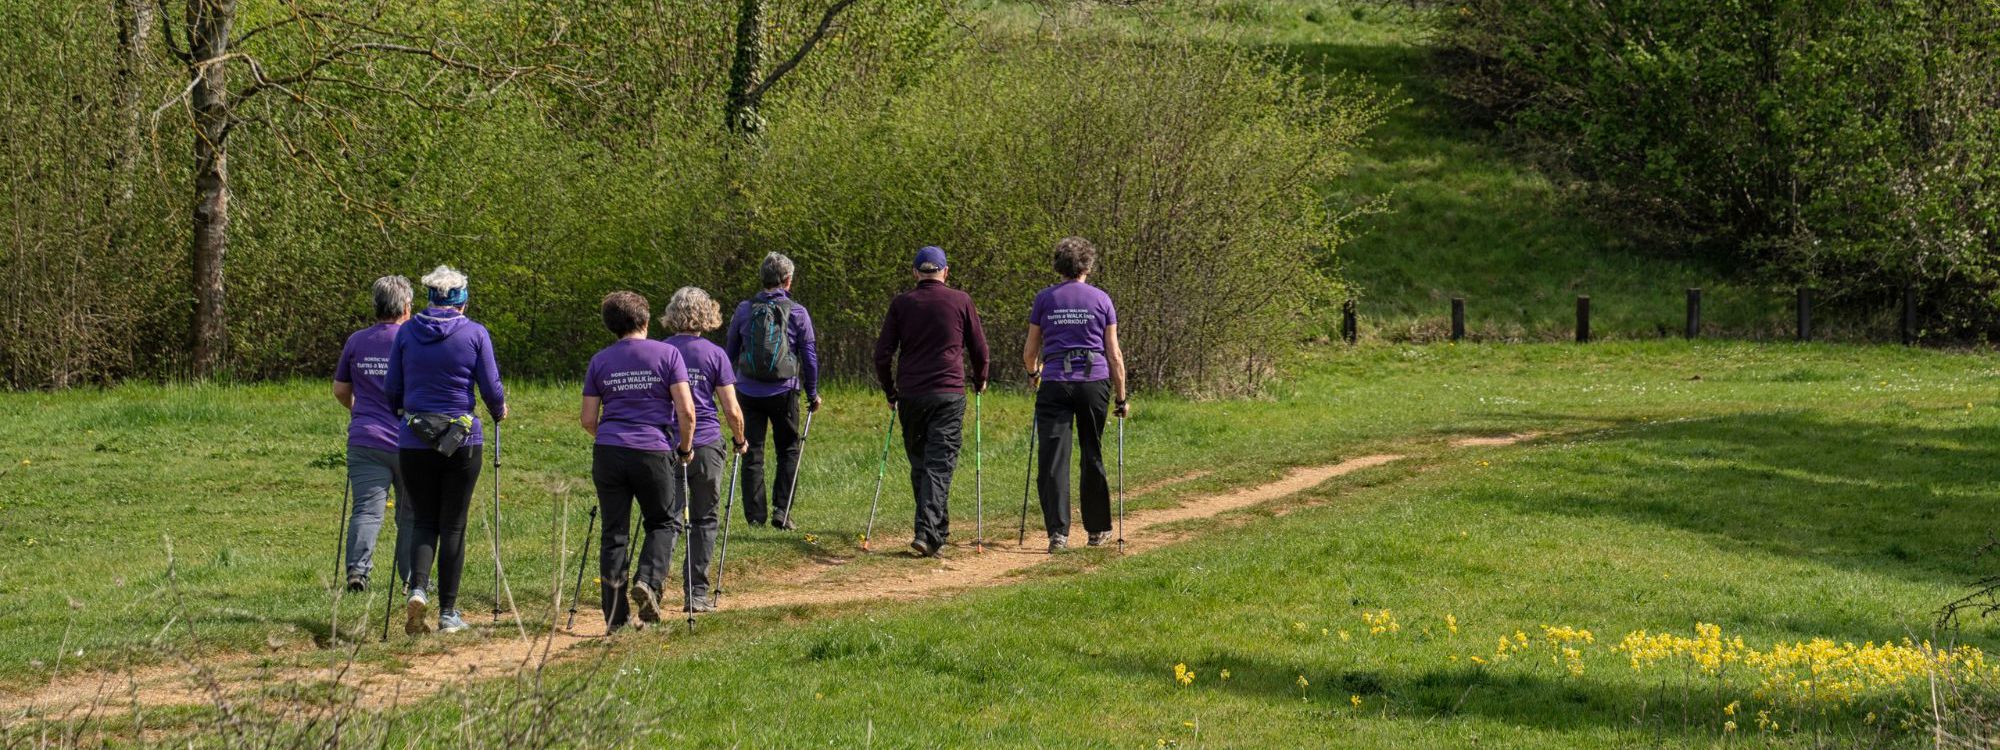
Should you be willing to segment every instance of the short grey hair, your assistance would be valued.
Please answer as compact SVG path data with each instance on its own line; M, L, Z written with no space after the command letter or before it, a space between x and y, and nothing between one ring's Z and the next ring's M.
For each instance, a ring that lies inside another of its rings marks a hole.
M763 260L760 269L760 278L764 288L769 289L778 287L793 278L795 270L794 262L783 254L776 252L770 252Z
M696 287L689 286L680 288L671 297L660 318L663 327L674 333L686 332L703 333L721 327L720 306L706 291Z
M411 284L406 277L399 275L391 275L378 278L372 285L372 297L376 320L393 320L409 312L411 308L413 292Z
M422 277L421 282L428 288L443 291L464 288L468 285L468 279L464 273L448 265L441 265Z

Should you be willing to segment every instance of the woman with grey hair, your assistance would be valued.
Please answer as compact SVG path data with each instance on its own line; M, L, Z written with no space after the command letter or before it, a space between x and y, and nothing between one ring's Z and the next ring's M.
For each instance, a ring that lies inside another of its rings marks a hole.
M489 331L463 314L469 299L466 275L448 266L440 266L422 278L430 306L399 330L390 352L384 386L387 403L403 418L398 434L399 460L414 511L414 535L405 631L412 635L429 632L428 609L435 560L439 632L452 633L467 627L456 604L464 561L467 516L481 467L483 431L475 412L475 389L495 423L506 419L507 407Z
M665 341L680 351L687 368L690 390L695 407L694 458L686 467L688 493L684 495L675 487L670 513L675 520L673 530L685 533L691 524L694 532L688 536L689 576L684 592L691 612L712 611L708 570L719 518L719 508L726 471L725 450L721 442L721 420L728 420L735 453L742 454L747 448L743 415L737 405L734 370L724 350L701 335L721 325L719 306L705 290L685 286L674 293L660 319L665 329L676 333Z
M384 392L390 350L403 323L411 317L412 289L409 281L403 276L383 276L373 283L372 294L375 323L348 336L333 375L333 397L350 412L346 468L353 501L347 532L345 568L348 591L365 591L372 569L374 549L393 488L395 499L403 502L395 508L396 540L392 569L400 579L407 578L411 553L413 508L406 495L397 448L399 421Z
M748 449L742 462L743 504L746 521L755 526L767 522L779 529L795 529L791 516L796 489L797 467L804 443L800 427L800 394L804 393L807 412L817 411L821 404L818 386L819 367L814 328L807 310L790 297L795 268L792 260L781 253L768 253L759 270L763 291L738 304L729 324L725 350L739 377L737 392L746 418ZM777 464L767 508L763 445L767 430L772 434Z
M1037 485L1051 554L1067 548L1071 514L1068 464L1074 424L1075 442L1081 446L1081 507L1089 547L1103 545L1113 528L1108 481L1100 445L1108 413L1122 418L1128 415L1125 365L1117 333L1117 312L1108 294L1086 282L1096 261L1096 248L1083 237L1067 237L1055 244L1051 266L1063 281L1040 291L1031 307L1023 360L1030 377L1039 382L1034 413L1036 437L1039 443Z

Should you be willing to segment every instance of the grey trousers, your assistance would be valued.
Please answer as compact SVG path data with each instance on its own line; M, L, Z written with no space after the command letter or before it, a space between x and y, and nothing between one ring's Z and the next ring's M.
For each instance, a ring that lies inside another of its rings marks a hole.
M350 445L348 449L347 472L352 494L352 508L349 521L346 566L349 574L367 575L372 571L374 551L393 489L396 531L394 557L394 569L399 583L407 583L415 539L413 532L415 507L407 498L398 452Z
M692 595L697 600L708 598L710 591L710 568L714 550L720 514L719 507L727 470L727 450L725 442L719 442L697 447L688 472L689 497L682 493L679 470L677 465L668 503L670 520L669 525L668 559L672 559L673 547L685 531L686 524L691 522L694 528L688 551L692 559L683 561L684 565L691 565ZM689 570L685 567L677 567L671 572L685 574ZM685 508L687 521L682 520Z

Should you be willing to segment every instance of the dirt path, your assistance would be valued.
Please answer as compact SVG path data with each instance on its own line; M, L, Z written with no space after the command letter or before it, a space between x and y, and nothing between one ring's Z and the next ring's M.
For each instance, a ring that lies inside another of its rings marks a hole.
M508 622L476 638L435 639L437 650L403 658L409 666L399 670L343 658L344 651L320 650L307 657L271 667L269 657L232 657L209 664L153 667L122 673L96 673L64 678L29 695L0 697L0 723L34 710L44 716L89 711L99 715L129 711L134 704L149 706L207 704L219 696L237 696L277 684L308 685L336 682L358 691L358 704L371 709L409 703L469 679L511 674L605 636L601 615L596 609L579 609L575 630L519 639ZM910 600L1006 583L1011 576L1050 559L1042 539L1030 537L1026 546L1017 546L1012 538L990 540L983 554L966 545L954 545L941 559L910 561L894 570L846 571L849 559L833 558L792 570L745 595L723 597L725 610L840 604L874 600ZM1127 513L1125 553L1138 554L1179 541L1189 535L1160 527L1227 514L1299 493L1335 477L1397 461L1402 455L1380 454L1349 459L1336 464L1295 469L1269 483L1189 500L1173 507ZM1454 448L1513 445L1533 435L1454 440ZM1206 476L1198 471L1134 489L1127 499ZM874 555L908 555L893 546Z

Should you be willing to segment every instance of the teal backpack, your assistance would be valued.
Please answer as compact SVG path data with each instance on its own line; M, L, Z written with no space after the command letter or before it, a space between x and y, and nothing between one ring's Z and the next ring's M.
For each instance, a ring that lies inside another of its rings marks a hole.
M799 366L796 353L792 350L789 333L789 321L793 304L788 298L754 299L749 303L748 320L742 343L735 365L738 376L766 382L783 382L798 376Z

